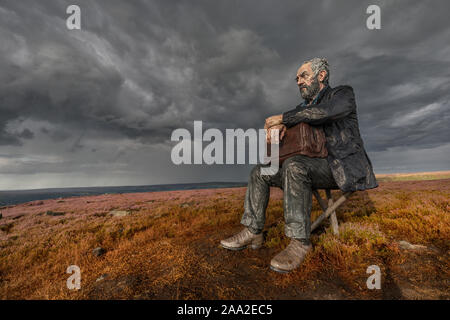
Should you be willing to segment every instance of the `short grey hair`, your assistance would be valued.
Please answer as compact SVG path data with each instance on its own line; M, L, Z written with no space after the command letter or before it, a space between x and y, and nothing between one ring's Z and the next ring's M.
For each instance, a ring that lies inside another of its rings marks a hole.
M329 65L327 59L323 58L314 58L303 62L303 64L310 63L311 63L311 68L314 74L314 76L318 76L319 72L323 70L326 71L326 75L324 79L323 78L323 83L328 86L329 76Z

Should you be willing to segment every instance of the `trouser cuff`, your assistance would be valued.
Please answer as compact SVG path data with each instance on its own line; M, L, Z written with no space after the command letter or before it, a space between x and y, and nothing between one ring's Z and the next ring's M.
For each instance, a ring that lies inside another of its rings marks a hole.
M309 233L306 233L306 231L303 224L293 223L292 223L288 225L286 223L285 228L285 235L290 238L300 239L304 239L308 241L309 241Z
M249 231L254 234L258 234L262 232L262 229L258 227L251 223L252 222L251 219L246 219L244 216L241 220L241 224L248 228Z

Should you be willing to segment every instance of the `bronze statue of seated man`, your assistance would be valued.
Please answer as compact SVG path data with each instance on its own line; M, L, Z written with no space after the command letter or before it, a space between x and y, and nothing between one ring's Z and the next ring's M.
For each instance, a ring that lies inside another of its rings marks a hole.
M292 110L267 118L265 122L265 128L268 132L268 143L271 129L279 130L279 139L283 140L287 129L304 122L317 130L323 130L326 148L326 157L299 154L291 156L284 160L280 169L275 175L261 175L261 165L256 165L251 172L246 193L241 223L245 228L231 237L221 241L222 247L232 250L240 250L249 246L255 250L263 244L263 229L265 222L265 216L270 194L270 186L282 187L284 196L283 202L285 225L285 235L291 239L290 244L271 260L270 268L278 272L289 272L299 267L312 247L310 240L312 196L312 190L321 188L332 189L338 188L344 192L370 189L378 186L373 171L372 164L365 151L359 129L355 99L352 87L346 85L333 88L329 87L329 66L327 60L320 58L314 58L303 63L297 72L296 81L304 101Z

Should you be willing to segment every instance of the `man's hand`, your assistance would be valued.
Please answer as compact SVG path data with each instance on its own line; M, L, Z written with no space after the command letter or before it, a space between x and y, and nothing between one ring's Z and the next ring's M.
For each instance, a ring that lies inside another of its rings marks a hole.
M268 128L278 125L282 125L283 115L281 114L279 115L272 116L266 119L264 129L270 129Z
M270 128L267 129L266 139L269 144L271 143L271 131L275 129L278 130L279 130L279 136L276 136L276 140L273 142L276 144L278 144L283 138L285 134L287 129L285 125L281 124L270 127Z

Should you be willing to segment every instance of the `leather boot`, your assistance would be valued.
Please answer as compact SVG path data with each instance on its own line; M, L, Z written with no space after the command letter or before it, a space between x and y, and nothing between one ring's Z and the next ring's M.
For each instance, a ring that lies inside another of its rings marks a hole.
M305 245L300 241L296 239L292 239L290 243L283 251L278 254L271 260L270 267L274 271L282 273L287 273L299 267L304 260L308 252L312 250L312 245Z
M233 250L241 250L249 246L253 249L257 249L261 247L264 239L262 233L258 234L254 234L249 231L248 228L244 228L243 230L231 237L220 241L222 247L226 249Z

